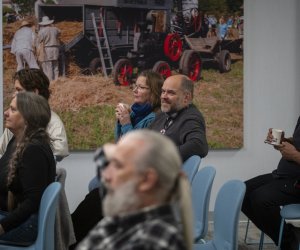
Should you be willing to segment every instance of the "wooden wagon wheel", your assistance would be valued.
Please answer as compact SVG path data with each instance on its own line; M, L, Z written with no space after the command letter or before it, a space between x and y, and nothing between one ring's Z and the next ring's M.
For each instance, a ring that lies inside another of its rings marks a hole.
M133 67L130 61L130 60L123 58L124 59L119 59L115 64L112 72L113 78L113 80L116 85L120 85L127 86L131 84L133 71Z
M158 73L165 79L171 75L171 69L169 65L166 61L159 61L155 63L153 67L153 71Z
M188 76L191 80L196 81L200 79L201 74L202 64L201 59L197 52L193 50L185 50L181 58L181 60L179 64L181 68L180 69L180 70L183 74Z

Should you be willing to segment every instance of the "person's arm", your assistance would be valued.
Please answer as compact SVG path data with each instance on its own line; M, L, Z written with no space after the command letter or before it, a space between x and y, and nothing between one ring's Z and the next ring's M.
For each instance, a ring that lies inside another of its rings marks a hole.
M49 158L43 149L40 145L29 145L25 150L23 154L22 161L22 167L19 168L17 177L20 182L20 186L22 187L21 196L22 196L22 200L14 210L8 214L8 216L2 219L0 223L4 230L6 232L18 226L28 219L31 215L37 213L39 208L40 203L43 192L47 186L49 181L52 177L48 175L53 174L53 180L54 182L55 170L55 165L53 165L53 169L51 171L49 164Z
M9 129L5 128L4 132L3 133L0 138L0 156L1 158L4 153L5 153L7 146L9 142L13 136L13 135Z
M287 160L293 161L300 165L300 153L293 144L285 141L281 144L283 145L278 146L278 149L281 153L283 158Z
M121 136L134 129L133 128L131 121L131 110L130 110L128 105L126 104L118 104L115 109L116 113L115 113L117 121L117 125L119 130L119 134L116 134L116 140L118 140L120 136Z
M12 40L11 45L11 53L14 54L16 53L16 49L15 40L15 36Z
M36 33L33 31L32 32L32 47L33 51L36 51L37 37Z
M180 135L182 138L183 144L179 145L178 146L179 151L182 159L183 161L187 160L190 156L194 155L198 155L202 158L203 158L207 155L208 151L208 145L206 137L206 132L204 119L198 116L190 116L189 119L185 120L183 124L183 128L181 130L183 131L182 135Z
M139 129L148 128L154 120L155 119L155 115L154 113L150 113L150 114L146 116L146 117L133 127L131 123L123 126L121 126L122 133L123 135L127 133L132 130Z
M53 154L54 154L58 161L69 155L68 142L66 133L65 128L63 123L59 117L55 112L51 111L51 119L48 125L47 130L48 133L51 139L52 145Z

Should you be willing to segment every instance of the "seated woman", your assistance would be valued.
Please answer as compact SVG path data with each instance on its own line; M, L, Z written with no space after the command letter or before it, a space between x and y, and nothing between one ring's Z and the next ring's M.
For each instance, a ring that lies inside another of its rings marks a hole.
M117 118L115 129L115 141L118 141L119 138L128 132L137 129L147 128L152 123L155 118L155 114L160 110L160 101L161 89L164 81L163 77L159 74L153 71L142 71L139 75L136 82L133 86L133 91L134 103L130 106L127 104L119 103L116 107L116 120ZM95 177L90 181L89 186L90 191L94 189L99 187L99 180Z
M135 84L133 86L133 92L134 102L130 108L128 104L119 103L116 108L116 117L117 121L115 131L115 140L117 141L121 136L130 131L134 129L139 129L148 127L155 118L155 114L160 108L160 97L163 80L162 76L155 72L151 71L143 71L138 77Z
M5 173L4 168L8 172L6 180L8 192L7 207L8 212L4 212L0 211L0 240L15 242L25 242L29 244L33 242L37 237L38 217L38 211L42 195L47 186L55 180L55 162L50 145L50 140L46 128L50 120L51 114L50 108L46 99L34 93L26 92L19 92L13 99L8 110L4 112L5 120L5 125L14 135L8 144L8 148L1 159L2 162L5 158L9 165L1 165L2 173ZM7 155L9 151L11 155Z
M26 91L33 92L42 96L48 100L50 97L50 92L49 87L50 83L49 80L42 70L38 69L22 69L14 74L13 79L15 94L22 91ZM66 132L63 123L60 118L56 113L51 110L51 118L49 123L47 127L47 131L50 136L52 142L52 146L53 154L55 155L56 161L61 161L65 157L69 155L68 144ZM13 134L6 128L0 138L0 155L3 155L6 149L8 142L12 138ZM1 186L0 189L1 192Z
M13 78L14 90L15 90L14 95L20 92L24 91L33 92L43 97L48 100L50 96L50 92L49 87L50 83L49 80L42 70L38 69L22 69L14 74ZM7 187L6 183L7 175L7 168L1 166L7 166L9 160L11 155L15 148L13 142L9 143L12 138L14 134L10 130L9 128L5 128L3 133L0 138L0 155L6 157L1 157L0 164L0 210L7 211ZM58 161L69 155L67 138L65 129L63 123L57 114L51 110L51 116L49 124L47 126L47 131L51 139L51 145L53 153L57 161Z
M164 80L162 76L155 72L151 71L143 71L138 77L135 84L133 86L133 92L134 102L130 107L126 104L118 104L116 108L116 116L115 139L116 141L122 136L132 130L147 128L152 123L155 118L155 114L160 110L160 98L162 85ZM72 215L72 219L77 242L80 242L86 235L102 217L101 206L101 201L99 195L99 179L94 176L89 185L90 193L86 195L85 199L81 202Z

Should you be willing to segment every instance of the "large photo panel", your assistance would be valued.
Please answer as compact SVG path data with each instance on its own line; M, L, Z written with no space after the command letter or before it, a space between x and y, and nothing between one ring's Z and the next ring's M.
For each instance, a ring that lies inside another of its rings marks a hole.
M14 74L22 68L40 68L50 80L50 96L49 101L51 108L63 121L67 133L69 150L94 150L106 142L115 142L116 107L117 103L125 103L130 107L134 102L133 85L140 71L151 69L159 73L165 78L171 75L184 74L190 77L194 82L194 95L193 102L199 109L205 118L208 143L211 149L238 148L243 147L243 61L243 0L220 1L212 0L184 0L180 1L148 0L82 1L78 0L44 1L2 1L3 19L3 106L7 108L15 91ZM43 34L42 29L49 26L54 27L59 31L58 39L46 45L40 38ZM24 30L29 28L32 33L32 43L28 41L28 35ZM25 39L21 44L19 39Z

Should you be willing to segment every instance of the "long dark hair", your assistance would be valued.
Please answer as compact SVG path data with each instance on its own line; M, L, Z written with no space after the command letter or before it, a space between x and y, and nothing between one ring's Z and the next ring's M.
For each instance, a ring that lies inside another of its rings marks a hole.
M19 92L16 96L16 101L17 109L22 116L25 122L25 126L23 134L21 138L18 142L9 164L8 177L8 185L10 185L14 177L16 172L16 168L18 164L21 160L24 151L29 144L34 144L38 142L50 144L50 139L48 133L46 132L46 128L50 120L51 116L51 111L47 100L43 97L32 92Z

